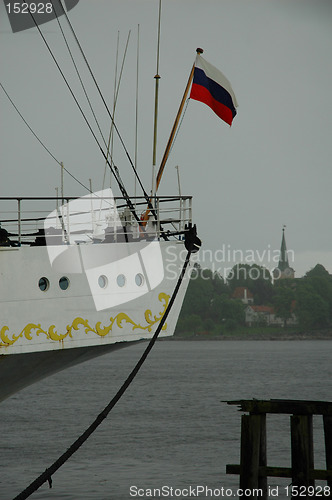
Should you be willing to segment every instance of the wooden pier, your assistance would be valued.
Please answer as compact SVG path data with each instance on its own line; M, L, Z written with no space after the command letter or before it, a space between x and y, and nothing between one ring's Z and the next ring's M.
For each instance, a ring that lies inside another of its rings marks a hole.
M332 498L332 403L319 401L281 400L276 399L268 400L254 400L227 401L227 404L239 406L239 410L250 413L242 415L241 428L241 444L240 465L230 464L226 466L226 474L240 474L240 488L253 493L245 498L252 498L269 499L267 477L274 477L290 478L289 497L316 498ZM291 468L267 466L266 427L266 414L290 414L291 450ZM313 438L313 415L319 415L323 416L326 462L326 470L315 470L314 465ZM327 486L321 495L315 493L315 480L327 480Z

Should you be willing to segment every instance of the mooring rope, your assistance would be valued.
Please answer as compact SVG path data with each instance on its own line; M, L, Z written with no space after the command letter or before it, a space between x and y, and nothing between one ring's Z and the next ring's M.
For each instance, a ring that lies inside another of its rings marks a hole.
M57 460L38 477L24 490L20 494L13 499L16 500L23 500L27 498L38 489L47 481L52 488L52 475L78 450L103 421L108 415L123 395L133 381L138 372L142 366L153 347L163 326L172 307L184 277L190 258L192 252L195 252L195 242L190 236L189 230L189 237L186 242L187 254L179 277L171 298L164 314L155 332L143 354L125 381L116 394L94 421Z

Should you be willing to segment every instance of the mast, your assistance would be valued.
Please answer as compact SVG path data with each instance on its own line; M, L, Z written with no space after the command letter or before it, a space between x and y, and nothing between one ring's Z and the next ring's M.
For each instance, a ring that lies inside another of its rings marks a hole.
M138 23L137 32L137 52L136 75L136 92L135 115L135 146L134 163L135 169L137 172L138 164L138 157L137 153L138 143L138 109L139 87L139 60L140 38L140 26ZM136 207L136 197L137 179L135 175L134 186L134 191L135 209Z
M156 156L157 134L158 113L159 91L159 82L160 78L159 71L160 46L160 37L161 15L161 0L159 0L159 10L158 29L157 52L157 58L155 80L155 95L154 118L154 124L153 147L153 153L152 176L152 186L151 191L152 197L155 196L156 189L155 186L155 176Z
M195 63L194 63L191 70L185 90L174 122L168 142L159 168L158 173L156 178L155 189L153 193L154 195L158 189L161 179L171 148L179 123L183 110L193 79L195 67ZM142 218L144 226L146 224L150 210L149 207L145 212ZM204 49L197 48L196 50L197 54L202 54Z

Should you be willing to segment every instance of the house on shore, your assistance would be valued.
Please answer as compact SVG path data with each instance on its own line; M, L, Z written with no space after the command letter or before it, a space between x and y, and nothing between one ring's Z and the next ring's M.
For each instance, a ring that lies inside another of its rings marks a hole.
M276 315L275 309L271 306L261 305L248 305L245 310L245 322L247 326L259 325L270 326L284 326L284 320ZM296 325L298 321L294 313L292 313L290 318L287 319L287 325ZM295 302L293 306L294 309Z

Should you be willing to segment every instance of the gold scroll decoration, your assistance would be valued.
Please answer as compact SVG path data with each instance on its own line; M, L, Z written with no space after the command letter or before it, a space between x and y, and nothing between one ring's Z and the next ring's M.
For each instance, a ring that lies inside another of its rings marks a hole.
M54 341L61 341L68 337L73 338L73 333L83 327L86 334L92 333L101 337L104 337L110 333L115 324L118 328L123 328L123 323L132 325L132 331L138 330L151 332L153 326L161 320L165 313L169 302L170 296L164 293L160 293L158 297L159 301L163 303L163 309L158 316L152 314L151 310L147 309L144 314L146 324L142 325L136 322L123 312L118 313L115 317L111 317L109 325L102 325L101 322L97 322L94 327L90 326L89 320L77 317L72 321L71 325L67 325L65 333L59 334L56 330L55 325L51 325L48 329L43 329L40 324L28 323L18 335L14 334L9 338L8 333L9 327L4 325L0 331L0 347L7 347L14 344L18 339L23 338L29 340L33 340L33 333L37 336L44 334L47 340ZM167 327L166 322L162 329L165 330Z

